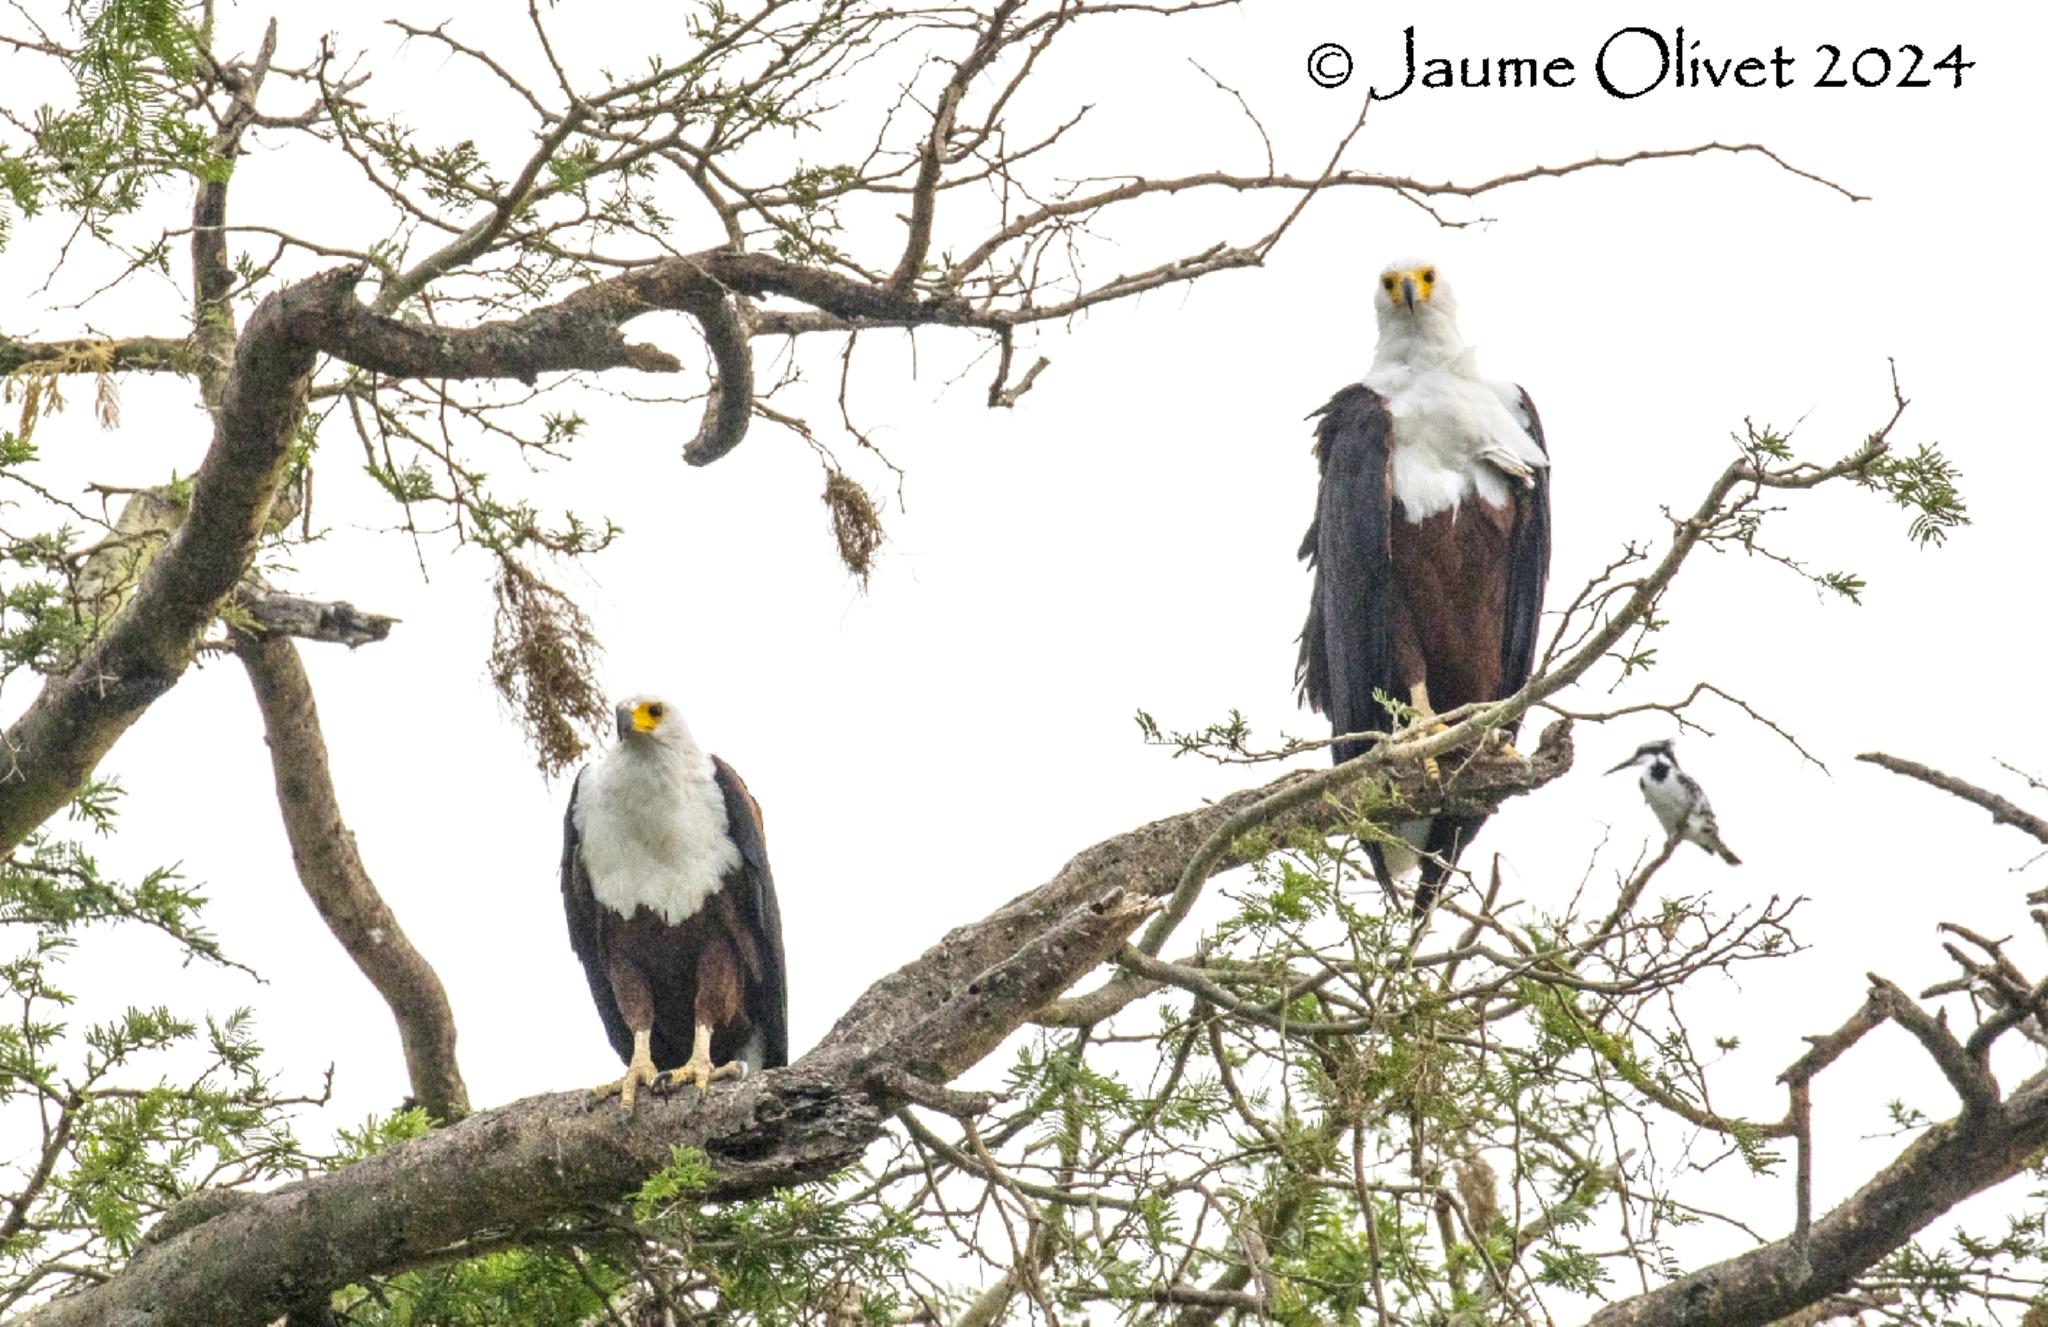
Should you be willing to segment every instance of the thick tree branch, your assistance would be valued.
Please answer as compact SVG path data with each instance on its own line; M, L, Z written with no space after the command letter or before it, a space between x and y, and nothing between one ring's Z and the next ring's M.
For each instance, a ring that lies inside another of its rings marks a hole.
M236 652L247 672L264 720L281 814L299 878L322 919L390 1008L398 1025L414 1101L437 1120L454 1121L469 1112L466 1090L456 1059L456 1028L448 998L433 968L412 945L372 882L340 811L311 685L290 637L237 635Z
M684 461L693 466L707 465L730 453L744 438L753 414L754 390L748 307L734 296L703 300L693 309L713 356L712 381L698 433L683 448Z
M0 335L0 377L25 369L32 372L73 374L86 373L166 372L188 374L196 369L195 347L189 338L141 337L114 339L81 338L46 342L19 341Z
M1301 772L1112 838L1076 856L1051 880L978 922L956 929L920 958L870 987L819 1045L789 1068L749 1078L734 1089L643 1099L632 1118L582 1092L536 1097L487 1112L327 1176L291 1184L145 1250L116 1278L54 1302L29 1321L40 1327L235 1327L272 1321L309 1287L339 1285L424 1262L477 1232L523 1226L560 1212L621 1199L682 1146L703 1150L715 1173L704 1199L742 1198L829 1174L856 1161L905 1101L962 1073L1029 1019L1035 1010L1111 956L1176 887L1203 846L1251 806L1272 807L1271 828L1339 826L1356 817L1361 796L1388 818L1501 799L1554 780L1570 766L1570 746L1560 724L1531 767L1509 762L1477 764L1435 786L1419 771L1378 769L1367 756L1338 771ZM1214 871L1239 863L1235 846L1212 860ZM1317 797L1275 799L1307 784L1322 790Z
M2048 1075L2035 1075L2000 1104L1980 1114L1967 1113L1930 1128L1861 1189L1813 1225L1805 1240L1791 1236L1702 1269L1645 1294L1605 1307L1589 1321L1597 1327L1758 1327L1849 1290L1854 1279L1957 1204L2021 1172L2048 1141Z
M329 273L269 297L257 308L239 342L221 393L213 439L194 481L189 513L145 571L136 591L71 672L50 679L24 714L6 731L0 769L0 847L12 847L68 801L121 734L182 675L220 604L239 582L269 516L317 352L290 330L299 305L327 300L353 280L349 273Z
M2044 843L2048 843L2048 820L2026 811L2004 797L1927 766L1882 753L1872 752L1859 755L1857 759L1923 782L1983 808L1990 813L1994 824L2010 825Z

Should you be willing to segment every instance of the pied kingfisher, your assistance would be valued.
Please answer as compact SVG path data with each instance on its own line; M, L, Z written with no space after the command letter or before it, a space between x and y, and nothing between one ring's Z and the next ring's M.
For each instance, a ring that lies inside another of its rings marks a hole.
M1740 859L1721 841L1714 812L1701 786L1678 767L1671 740L1658 740L1642 744L1632 756L1611 769L1608 774L1632 767L1640 768L1639 783L1645 798L1668 836L1682 837L1719 856L1730 865L1740 865Z

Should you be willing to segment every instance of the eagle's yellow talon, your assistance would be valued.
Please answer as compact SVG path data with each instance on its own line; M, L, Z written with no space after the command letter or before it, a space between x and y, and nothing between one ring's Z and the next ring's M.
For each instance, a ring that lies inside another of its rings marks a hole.
M667 1073L664 1083L667 1088L677 1088L687 1085L695 1086L700 1094L707 1093L710 1083L724 1079L745 1077L746 1066L738 1062L730 1062L720 1065L713 1065L707 1060L694 1060Z
M1492 757L1498 761L1516 763L1527 765L1531 763L1530 758L1516 748L1511 738L1504 733L1497 730L1497 738L1492 748Z
M649 1033L637 1033L635 1037L635 1052L621 1079L599 1086L595 1091L600 1098L616 1095L620 1096L622 1109L629 1114L634 1110L638 1088L642 1085L654 1086L662 1076L652 1061L649 1045Z
M712 1028L701 1023L696 1026L692 1055L689 1061L664 1075L664 1086L672 1088L693 1084L701 1095L707 1093L711 1083L722 1079L744 1077L748 1067L741 1061L713 1064L711 1052Z

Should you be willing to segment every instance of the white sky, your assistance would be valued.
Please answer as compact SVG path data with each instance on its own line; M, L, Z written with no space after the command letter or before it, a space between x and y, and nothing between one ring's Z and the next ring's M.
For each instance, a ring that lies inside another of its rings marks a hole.
M2039 417L2040 182L2015 142L2040 115L2031 62L2048 22L2021 7L1464 5L1456 13L1297 2L1078 36L1015 114L1031 126L1098 102L1062 173L1261 167L1258 138L1187 57L1247 96L1288 169L1313 173L1354 114L1364 80L1398 81L1399 28L1415 21L1421 54L1590 57L1619 26L1684 23L1711 55L1793 53L1800 86L1784 91L1668 90L1622 103L1585 84L1569 90L1416 92L1376 108L1347 165L1454 180L1642 148L1757 141L1874 199L1857 205L1752 156L1654 164L1525 185L1446 212L1495 222L1449 233L1394 196L1354 191L1320 198L1266 267L1111 307L1035 343L1054 363L1014 412L981 408L989 367L946 333L862 339L854 407L909 476L871 590L859 595L835 563L810 450L767 426L709 470L678 460L697 409L578 399L591 424L573 465L527 479L509 455L477 452L508 486L624 525L618 545L563 578L602 629L611 692L666 691L764 804L790 954L792 1046L806 1048L865 985L1105 836L1252 780L1141 746L1133 710L1188 728L1242 708L1262 734L1315 732L1290 686L1308 579L1294 558L1316 482L1303 417L1371 358L1370 280L1387 257L1429 253L1458 284L1464 329L1490 371L1528 385L1546 420L1555 472L1554 600L1635 539L1662 538L1661 505L1693 506L1745 418L1790 424L1805 455L1832 460L1886 418L1890 355L1913 402L1896 440L1939 440L1962 469L1975 523L1939 552L1908 547L1903 515L1849 489L1799 501L1775 523L1774 547L1871 582L1861 608L1830 600L1762 559L1701 557L1668 600L1657 671L1627 698L1670 697L1712 679L1796 731L1832 774L1726 710L1679 746L1746 865L1731 870L1688 848L1660 883L1737 902L1801 893L1804 954L1698 990L1695 1031L1742 1036L1718 1077L1718 1107L1777 1116L1776 1072L1857 1006L1873 968L1913 990L1948 976L1931 927L1946 918L2005 935L2030 970L2048 966L2022 906L2029 841L1938 795L1851 761L1875 746L2012 788L1992 759L2048 768L2038 682L2038 488L2048 477ZM330 537L302 555L291 588L404 619L387 642L356 652L307 646L342 802L374 879L448 986L478 1107L617 1073L564 936L555 876L564 785L545 784L483 675L491 618L484 559L430 552L427 582L339 431L330 434L315 515ZM172 859L206 889L211 927L266 979L177 969L157 942L94 939L68 970L92 1010L123 1002L253 1006L283 1084L310 1089L333 1062L336 1103L306 1134L392 1107L406 1087L390 1017L302 897L278 821L258 718L237 665L211 662L156 705L103 765L131 794L105 862L132 872ZM1597 773L1672 724L1653 716L1580 733L1580 769L1491 822L1479 848L1506 854L1514 893L1538 908L1566 897L1611 829L1596 879L1630 862L1654 825L1631 783ZM127 382L123 429L103 435L78 407L38 431L53 484L150 483L197 465L206 437L185 384ZM35 297L56 231L28 226L0 261L0 328L14 335L180 332L179 294L158 283L67 310L108 273L92 264ZM1887 1097L1952 1113L1903 1035L1881 1031L1820 1086L1822 1205L1869 1171ZM525 123L432 51L359 24L338 39L379 71L366 96L430 130L518 151ZM363 194L299 153L259 150L242 162L236 213L357 247L379 235ZM1285 203L1191 196L1125 220L1096 252L1099 276L1255 230ZM1976 64L1960 89L1813 89L1819 44L1962 47ZM458 35L530 59L522 6L448 4ZM1311 86L1302 65L1320 41L1349 45L1361 75L1341 92ZM647 319L634 330L683 356L696 391L702 352L680 320ZM801 346L822 427L839 345ZM1750 1212L1771 1232L1790 1221L1789 1181L1760 1188ZM280 58L301 59L319 29L288 15ZM874 257L900 232L886 216L853 239ZM22 677L0 699L11 716L33 695ZM941 247L975 238L941 213ZM670 38L636 17L635 48ZM577 11L591 44L618 37Z

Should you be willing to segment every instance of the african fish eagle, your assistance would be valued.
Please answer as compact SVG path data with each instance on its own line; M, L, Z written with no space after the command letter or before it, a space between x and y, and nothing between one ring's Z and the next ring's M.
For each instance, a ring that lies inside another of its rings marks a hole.
M1315 412L1320 481L1316 514L1298 553L1313 566L1312 596L1298 660L1297 682L1308 705L1329 717L1334 735L1392 731L1394 721L1375 691L1411 706L1422 716L1507 697L1521 688L1532 670L1549 557L1549 464L1540 421L1526 390L1484 378L1458 330L1451 287L1434 263L1402 260L1382 271L1374 295L1379 338L1370 371ZM1403 838L1422 855L1415 911L1426 912L1449 865L1477 831L1484 816L1440 816L1400 826ZM1364 752L1371 741L1352 739L1332 745L1337 764ZM1376 844L1367 849L1377 875L1391 889L1387 855Z
M561 881L570 935L611 1044L628 1066L623 1078L598 1090L618 1094L629 1112L641 1085L693 1083L702 1093L715 1080L787 1064L785 971L780 922L759 808L731 766L699 749L682 717L662 699L638 696L616 707L618 745L577 777L565 818Z

